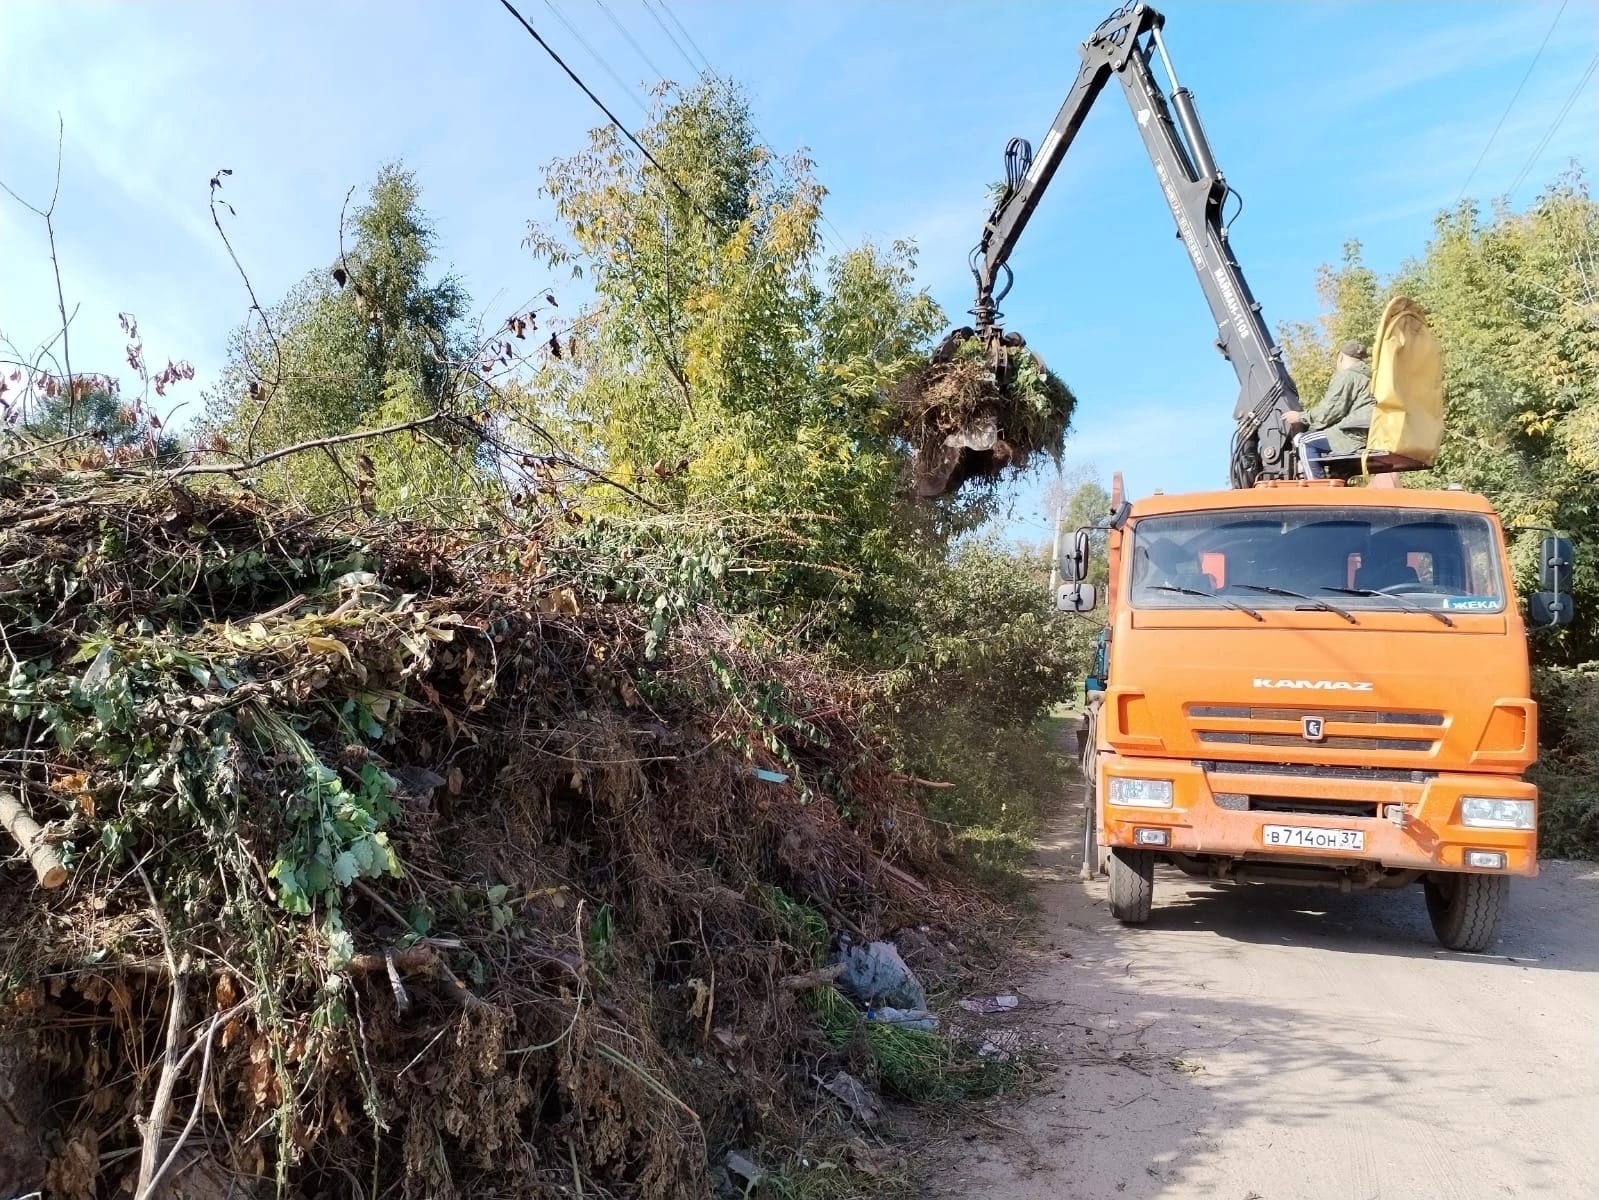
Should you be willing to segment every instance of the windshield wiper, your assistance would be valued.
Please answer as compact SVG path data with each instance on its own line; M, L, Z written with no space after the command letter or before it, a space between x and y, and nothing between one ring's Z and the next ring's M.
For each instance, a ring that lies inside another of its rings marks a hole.
M1173 592L1215 600L1230 608L1243 612L1260 622L1264 622L1264 617L1257 611L1229 598L1201 590L1177 585L1160 584L1152 586L1152 590Z
M1412 611L1423 612L1433 617L1449 627L1454 627L1455 623L1448 615L1440 611L1426 607L1401 595L1369 589L1348 588L1329 586L1323 586L1321 590L1362 597L1377 597L1395 601L1402 607Z
M1352 624L1358 624L1357 618L1350 612L1321 599L1288 589L1267 585L1261 585L1246 583L1239 583L1231 585L1238 588L1299 599L1318 609L1335 613Z

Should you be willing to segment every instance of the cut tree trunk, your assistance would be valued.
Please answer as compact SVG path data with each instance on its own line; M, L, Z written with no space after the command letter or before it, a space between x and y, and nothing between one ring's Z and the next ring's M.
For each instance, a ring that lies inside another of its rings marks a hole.
M43 841L41 827L30 817L19 798L11 792L0 790L0 825L6 829L29 859L40 885L47 889L57 888L66 882L68 875L54 849Z

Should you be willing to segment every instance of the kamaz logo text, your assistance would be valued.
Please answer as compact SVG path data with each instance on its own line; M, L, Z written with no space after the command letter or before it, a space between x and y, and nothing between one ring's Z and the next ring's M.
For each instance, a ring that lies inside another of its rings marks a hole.
M1294 690L1369 692L1374 691L1374 685L1370 682L1333 680L1279 679L1255 678L1252 685L1256 688Z

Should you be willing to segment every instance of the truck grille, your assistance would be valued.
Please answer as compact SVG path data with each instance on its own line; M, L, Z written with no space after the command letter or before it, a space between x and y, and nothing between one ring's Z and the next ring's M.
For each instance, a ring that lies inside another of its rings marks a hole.
M1446 719L1444 713L1420 711L1367 710L1301 707L1193 704L1185 709L1197 741L1209 745L1243 745L1284 748L1390 752L1422 755L1435 750ZM1320 738L1306 738L1303 725L1306 718L1317 718L1323 723Z
M1209 773L1257 776L1279 776L1300 779L1352 780L1359 782L1384 782L1424 784L1437 776L1435 771L1350 766L1314 765L1227 760L1194 760L1196 766Z
M1300 814L1349 818L1373 819L1379 815L1379 804L1369 801L1332 801L1301 798L1251 795L1246 797L1249 811L1296 815Z
M1318 716L1329 722L1357 724L1375 724L1443 726L1444 714L1431 712L1373 711L1329 709L1206 705L1190 705L1187 711L1190 717L1203 717L1273 721L1297 721L1306 716Z
M1435 740L1421 739L1327 735L1313 742L1300 735L1201 730L1197 734L1198 740L1203 743L1236 744L1283 747L1321 746L1332 749L1367 750L1390 750L1410 752L1428 752L1435 746Z

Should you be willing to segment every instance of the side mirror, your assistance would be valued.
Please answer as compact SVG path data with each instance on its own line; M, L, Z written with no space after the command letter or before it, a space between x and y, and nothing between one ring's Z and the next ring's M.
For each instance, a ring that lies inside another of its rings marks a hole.
M1063 556L1060 565L1061 578L1070 584L1086 579L1090 556L1090 546L1088 530L1080 528L1076 531L1071 548Z
M1540 586L1547 591L1562 594L1570 594L1572 587L1572 572L1574 556L1573 546L1569 539L1557 535L1543 538L1540 551L1539 568Z
M1548 591L1540 591L1528 597L1528 615L1535 628L1552 628L1570 624L1574 615L1574 601L1570 593L1559 593Z
M1094 585L1080 582L1062 584L1057 593L1057 608L1062 611L1085 613L1092 611L1096 607L1098 598L1097 589Z

